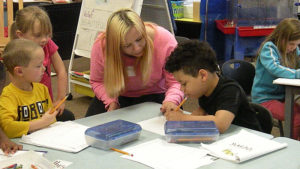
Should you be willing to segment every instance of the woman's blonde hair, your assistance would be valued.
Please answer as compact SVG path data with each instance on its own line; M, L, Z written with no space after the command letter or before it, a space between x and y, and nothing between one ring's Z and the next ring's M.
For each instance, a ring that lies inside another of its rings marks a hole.
M105 60L104 75L104 83L106 90L107 94L111 97L118 97L125 88L126 84L126 80L128 76L123 64L122 59L122 55L121 46L125 41L125 37L128 31L133 27L145 38L146 43L143 56L137 59L135 69L137 71L139 67L142 78L143 84L146 84L149 78L151 72L152 62L153 45L153 41L149 35L147 35L146 28L144 23L141 19L135 12L130 9L122 9L113 13L109 18L107 24L105 35L102 36L102 40L104 37L106 41L105 55L106 54Z
M40 8L36 6L29 6L24 8L19 11L17 11L15 21L12 25L11 28L11 39L15 39L18 38L16 34L17 29L23 33L25 33L34 29L34 23L36 23L38 21L40 24L41 34L44 35L48 35L52 36L52 25L50 19L48 15L45 11Z
M300 22L298 19L292 18L286 18L281 21L276 27L272 33L267 37L260 47L258 51L258 56L263 46L266 42L271 41L276 45L279 51L282 58L281 64L284 66L295 69L299 66L298 63L298 59L296 56L296 49L294 52L286 54L288 53L286 51L289 40L290 41L300 40Z

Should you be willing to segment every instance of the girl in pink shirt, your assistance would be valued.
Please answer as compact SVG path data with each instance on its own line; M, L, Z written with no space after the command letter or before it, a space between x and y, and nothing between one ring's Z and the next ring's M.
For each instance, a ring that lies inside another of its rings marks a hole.
M152 23L144 23L136 13L129 9L121 9L110 16L107 23L106 32L100 33L93 46L91 54L90 77L90 83L96 96L92 101L88 109L86 116L88 116L140 103L149 101L153 102L162 103L161 111L165 112L176 108L183 98L183 94L180 90L180 84L175 80L173 76L164 69L166 59L178 44L173 35L163 28Z

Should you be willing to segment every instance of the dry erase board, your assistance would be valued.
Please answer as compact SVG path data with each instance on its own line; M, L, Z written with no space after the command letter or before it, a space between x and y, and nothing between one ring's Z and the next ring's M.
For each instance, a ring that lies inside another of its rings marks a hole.
M87 57L90 57L90 52L93 44L98 33L105 30L107 21L110 15L115 11L121 8L130 8L139 14L140 14L142 6L143 0L83 0L82 3L79 19L77 27L75 40L74 44L73 49L76 55Z

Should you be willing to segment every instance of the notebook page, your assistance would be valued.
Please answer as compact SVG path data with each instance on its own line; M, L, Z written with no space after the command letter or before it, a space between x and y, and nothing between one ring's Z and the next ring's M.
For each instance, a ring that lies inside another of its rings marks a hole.
M30 165L35 165L37 168L42 169L55 169L55 166L49 160L35 152L31 151L27 151L29 152L22 153L5 160L1 161L0 165L0 169L5 168L13 164L18 164L18 166L21 166L22 164L22 168L27 169L29 169L33 167Z
M4 160L8 159L21 154L28 152L29 151L24 151L20 150L16 151L14 154L5 155L5 154L0 148L0 162ZM41 156L42 156L46 153L40 152L34 152L37 154Z
M159 139L154 139L154 140L131 147L123 150L132 154L133 154L133 157L126 155L120 156L122 157L131 160L139 162L153 168L158 169L194 169L199 167L205 165L212 163L214 161L210 157L206 156L208 152L207 150L197 148L189 147L177 144L171 143L167 143L166 141Z
M217 157L232 161L237 163L245 161L282 148L286 147L288 145L285 143L279 143L275 141L259 136L242 129L239 133L228 137L218 141L211 144L205 144L201 143L201 146L210 151L212 155L216 156Z
M88 127L71 121L66 121L68 122L57 122L53 124L48 127L34 132L28 135L26 135L22 136L21 142L35 145L50 148L56 149L69 152L77 152L89 146L86 142L84 133L85 131Z

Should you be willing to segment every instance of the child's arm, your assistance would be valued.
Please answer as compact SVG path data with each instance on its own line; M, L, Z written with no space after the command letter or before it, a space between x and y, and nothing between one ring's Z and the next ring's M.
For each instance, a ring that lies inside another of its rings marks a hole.
M204 116L200 115L193 115L183 114L181 110L177 111L170 111L165 113L166 119L169 121L214 121L216 125L220 132L221 133L223 133L228 129L232 122L235 116L234 115L234 114L226 110L218 110L215 115L208 115Z
M59 102L62 99L66 96L67 84L67 76L66 69L62 60L58 52L57 51L51 56L52 58L52 64L54 69L57 74L57 98L54 100L53 105L56 106ZM63 112L65 105L66 104L62 104L58 109L59 114L61 114Z
M277 53L277 48L273 43L269 42L267 42L262 49L259 56L259 59L261 63L268 71L270 73L274 76L278 78L288 78L292 79L296 78L299 79L300 77L300 69L293 69L282 65L280 59L279 53Z
M0 127L0 147L2 150L6 155L12 153L12 154L16 152L17 150L21 150L23 148L22 145L19 145L11 141L5 134Z
M207 114L204 109L203 109L200 107L197 108L197 109L193 111L191 115L193 115L202 116L207 115Z
M29 128L28 132L32 132L46 127L50 125L51 124L56 121L56 116L58 113L58 111L54 111L51 115L50 113L51 109L47 111L40 119L31 121L29 123Z

